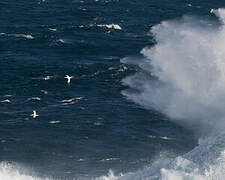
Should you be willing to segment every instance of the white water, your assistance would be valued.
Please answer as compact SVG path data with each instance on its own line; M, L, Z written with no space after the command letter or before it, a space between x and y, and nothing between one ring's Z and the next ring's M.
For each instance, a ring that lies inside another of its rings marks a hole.
M117 24L100 24L96 26L101 27L105 27L111 29L122 30L122 28Z
M2 162L1 164L0 162L0 180L51 180L48 178L39 178L32 174L29 174L32 172L30 172L24 168L20 167L19 165L7 163L6 162Z
M109 171L108 175L97 178L97 180L157 180L223 180L225 176L225 134L221 134L221 135L208 139L203 142L198 146L188 153L183 156L179 156L174 159L162 159L155 162L150 166L140 170L136 172L128 173L123 175L121 174L117 176L112 173L114 172Z
M100 177L100 179L118 179L125 180L129 179L168 180L223 180L225 177L225 78L225 9L220 9L210 11L219 17L221 24L213 25L209 22L190 17L185 17L181 20L177 21L166 21L152 28L151 33L154 37L156 41L156 45L152 47L146 47L141 52L145 58L137 60L130 58L121 59L123 63L135 64L139 66L141 70L137 73L124 79L123 84L131 88L122 92L129 99L147 108L154 109L164 113L172 120L179 121L185 124L191 124L196 126L203 131L205 139L200 141L198 146L188 153L173 159L169 159L159 160L150 166L135 173L130 173L126 174L121 177L114 176L112 173L107 176Z
M154 36L157 43L154 47L144 48L141 52L145 57L144 65L139 60L138 64L144 71L123 79L124 84L134 89L139 90L132 94L130 91L123 91L123 94L132 100L148 108L152 108L164 113L173 119L182 120L186 122L197 121L202 124L211 124L215 125L215 120L218 127L225 126L224 120L225 114L225 40L225 26L223 25L225 21L225 14L223 8L215 11L222 23L221 27L212 27L212 24L192 18L184 18L179 21L167 21L153 27L151 32ZM129 62L128 57L121 62ZM149 74L143 73L148 72Z

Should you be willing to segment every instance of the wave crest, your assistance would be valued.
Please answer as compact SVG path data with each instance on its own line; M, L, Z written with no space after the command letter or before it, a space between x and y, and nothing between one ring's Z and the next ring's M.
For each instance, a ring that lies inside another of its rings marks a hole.
M13 164L5 162L1 162L0 165L0 180L52 180L48 178L40 178L36 177L33 175L29 175L30 173L26 170L23 168L15 164Z

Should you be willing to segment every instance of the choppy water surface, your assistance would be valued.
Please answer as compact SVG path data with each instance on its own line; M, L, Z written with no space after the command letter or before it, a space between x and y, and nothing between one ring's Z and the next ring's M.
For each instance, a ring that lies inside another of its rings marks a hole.
M8 1L0 3L0 119L0 180L42 180L103 179L135 179L158 180L193 179L222 180L225 174L225 143L224 134L225 82L224 51L225 35L224 25L225 17L224 3L220 1L173 1L165 1L89 0L79 1L75 0L57 1L47 0L27 2L22 0L17 2ZM66 75L73 76L70 83L64 78ZM32 116L34 109L39 116L35 118Z

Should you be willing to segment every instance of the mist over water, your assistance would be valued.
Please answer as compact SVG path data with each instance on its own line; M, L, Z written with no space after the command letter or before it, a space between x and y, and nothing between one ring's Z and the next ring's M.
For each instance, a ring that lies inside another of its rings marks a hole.
M141 177L141 179L184 180L206 180L220 180L224 178L225 172L225 140L224 136L225 118L225 40L225 9L219 9L210 11L220 19L220 24L212 24L212 22L192 17L185 17L180 20L172 21L165 21L160 24L153 27L150 33L154 36L156 43L153 47L146 47L141 52L145 58L139 61L127 58L122 59L122 63L136 64L142 69L137 73L122 80L123 84L131 88L121 92L129 99L150 109L155 109L167 115L172 120L186 124L196 125L205 133L200 136L199 145L191 151L184 155L173 159L159 160L149 167L135 174L129 174L120 179L137 179ZM203 141L200 137L207 137Z
M142 72L126 78L122 81L126 85L137 90L136 92L122 91L128 98L148 108L152 108L164 113L173 119L182 121L199 123L202 125L211 125L219 127L224 126L225 108L225 51L224 47L225 43L225 32L224 21L225 23L224 9L212 10L219 18L221 22L220 26L213 25L209 22L191 17L184 17L183 19L175 21L165 21L160 24L155 26L151 29L151 33L154 37L156 42L156 46L144 48L141 52L147 60L143 63L147 64L148 69L144 68L145 73ZM121 61L130 62L127 58Z

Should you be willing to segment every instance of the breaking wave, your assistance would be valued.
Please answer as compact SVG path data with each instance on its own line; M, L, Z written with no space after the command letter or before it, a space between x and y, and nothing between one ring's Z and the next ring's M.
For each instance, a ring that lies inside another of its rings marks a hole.
M114 175L113 171L109 171L108 175L97 178L97 180L157 180L223 180L225 173L225 134L223 133L213 138L209 138L203 141L195 148L190 152L182 156L178 156L177 158L173 159L162 159L155 162L150 166L136 172L127 173L127 174Z
M0 165L0 180L52 180L48 178L39 178L34 175L30 174L30 172L24 168L20 167L19 165L3 162L1 162Z
M134 173L130 173L120 176L115 176L112 171L108 176L99 177L103 179L118 179L125 180L129 179L164 180L223 180L225 175L225 108L225 13L225 9L211 10L219 19L220 23L212 22L191 17L184 17L180 20L172 21L165 21L158 25L154 26L151 30L150 34L154 36L156 44L152 47L146 47L140 52L144 55L144 59L124 58L121 62L139 66L140 70L136 74L127 77L121 82L130 88L122 92L127 98L147 108L156 110L165 114L173 121L191 125L202 131L201 133L196 132L199 137L199 145L189 152L183 155L173 159L168 159L158 160L148 167Z
M218 16L221 21L222 25L217 27L212 27L212 24L205 21L198 20L190 17L186 17L179 21L166 21L152 28L151 32L154 36L157 43L154 47L145 47L141 52L146 59L138 64L142 71L134 75L124 79L123 83L136 91L125 90L121 92L131 100L148 108L153 108L163 113L176 120L193 121L203 124L216 124L225 126L224 120L225 114L225 51L224 47L225 43L225 9L219 9L212 11ZM121 62L130 63L128 58L124 58Z

